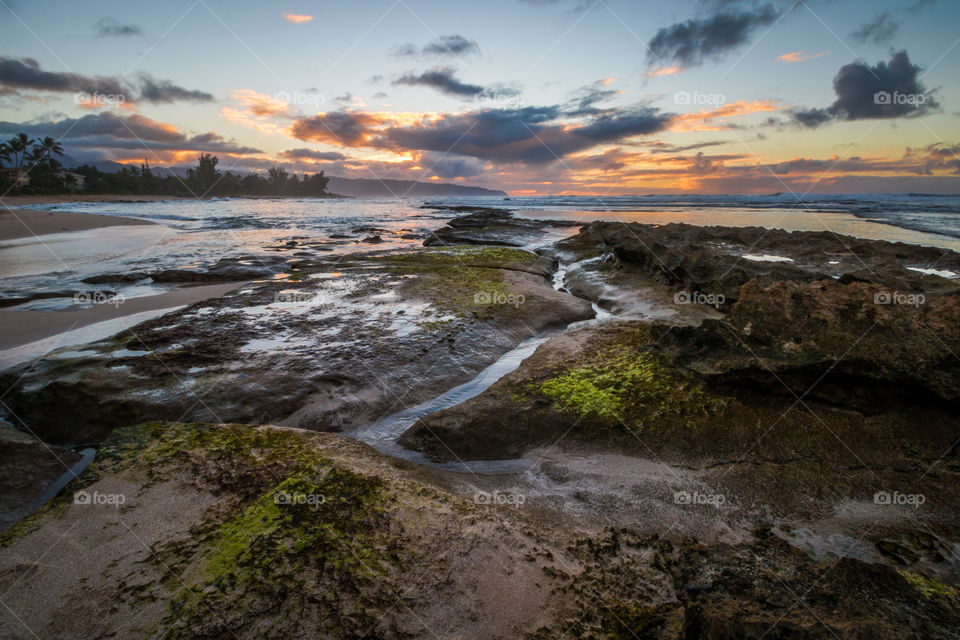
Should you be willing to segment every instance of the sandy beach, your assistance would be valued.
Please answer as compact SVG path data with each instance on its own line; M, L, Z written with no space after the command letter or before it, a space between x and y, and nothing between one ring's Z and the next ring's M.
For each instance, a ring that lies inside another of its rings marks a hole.
M0 310L0 350L5 350L89 325L139 313L181 306L220 296L240 286L244 283L224 283L183 288L158 295L126 300L121 304L100 304L86 309L58 311L10 310Z
M0 210L0 241L19 238L116 226L153 225L151 221L120 216L67 212L59 212L37 211L9 208L10 199L4 199L4 205L8 208ZM24 202L22 204L33 204Z

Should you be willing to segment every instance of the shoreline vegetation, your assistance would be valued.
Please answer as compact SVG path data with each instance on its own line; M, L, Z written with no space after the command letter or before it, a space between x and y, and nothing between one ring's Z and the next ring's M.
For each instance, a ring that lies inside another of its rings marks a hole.
M195 167L188 169L183 178L168 170L164 176L151 169L147 160L138 166L125 166L112 173L102 171L91 165L81 165L67 172L59 159L64 153L62 145L53 138L34 139L21 132L5 142L0 142L0 193L51 195L83 191L88 194L120 194L192 197L200 199L216 197L253 196L333 197L327 189L330 180L323 171L311 174L290 173L282 166L271 166L264 176L259 173L238 174L231 171L222 172L217 169L219 158L213 154L201 153Z

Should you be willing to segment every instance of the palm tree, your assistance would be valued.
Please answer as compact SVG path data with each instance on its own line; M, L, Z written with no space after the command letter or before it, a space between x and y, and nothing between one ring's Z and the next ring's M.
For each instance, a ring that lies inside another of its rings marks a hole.
M63 146L56 140L48 135L32 147L32 151L27 159L31 166L36 166L42 171L52 171L59 167L59 162L52 157L52 154L63 155Z
M37 161L44 159L50 160L53 154L59 155L63 155L64 151L62 146L59 141L49 136L45 136L34 148L34 156Z
M20 181L21 171L23 165L30 155L31 145L36 141L28 137L26 133L20 132L6 143L10 155L13 159L13 180L19 192L23 187Z
M7 145L13 157L14 162L14 166L19 172L27 158L30 152L31 147L36 141L28 137L26 133L20 132L8 141Z
M0 142L0 192L5 193L5 183L3 171L2 171L4 162L8 162L10 159L10 150L7 143Z

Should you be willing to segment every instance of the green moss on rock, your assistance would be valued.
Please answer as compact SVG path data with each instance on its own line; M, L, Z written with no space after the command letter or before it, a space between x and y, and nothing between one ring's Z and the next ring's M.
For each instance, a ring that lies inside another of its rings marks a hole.
M621 342L593 351L581 365L558 372L555 377L529 385L528 391L549 398L563 411L582 417L590 417L605 422L618 423L633 427L643 428L653 420L665 417L677 417L689 421L706 416L723 408L723 400L706 393L699 383L686 379L663 364L645 348L645 334L627 335Z

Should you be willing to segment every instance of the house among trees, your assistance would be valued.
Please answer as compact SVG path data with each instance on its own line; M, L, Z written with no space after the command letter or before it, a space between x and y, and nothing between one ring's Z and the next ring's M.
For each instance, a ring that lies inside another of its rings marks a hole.
M56 174L59 179L62 186L72 193L86 188L86 179L84 175L75 172L65 171L58 171Z
M11 167L9 168L0 168L0 176L2 176L2 180L0 183L13 186L18 188L22 188L30 185L30 178L28 170Z

